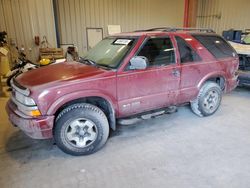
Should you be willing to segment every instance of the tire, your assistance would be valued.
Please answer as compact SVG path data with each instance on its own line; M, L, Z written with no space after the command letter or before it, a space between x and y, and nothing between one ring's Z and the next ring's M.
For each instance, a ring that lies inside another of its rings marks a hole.
M109 132L109 124L107 118L102 110L95 106L90 104L84 103L77 103L67 107L59 113L56 119L55 123L54 134L54 138L57 145L61 150L68 154L78 156L91 154L97 151L102 148L105 144L108 138Z
M202 86L196 99L192 101L191 102L191 108L193 112L197 115L201 117L205 116L209 116L215 113L218 109L220 105L222 97L222 91L220 87L217 83L209 81Z

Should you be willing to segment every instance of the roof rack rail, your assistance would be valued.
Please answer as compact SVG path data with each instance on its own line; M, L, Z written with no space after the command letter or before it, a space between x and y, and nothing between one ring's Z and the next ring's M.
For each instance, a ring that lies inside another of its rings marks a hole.
M154 31L162 31L167 29L171 29L168 27L156 27L158 28L154 28L142 30L137 30L133 32L141 32Z
M209 28L170 28L169 32L170 31L174 31L173 32L182 30L183 31L198 31L202 32L215 33L215 31Z
M145 31L143 32L152 31L158 31L169 32L184 31L195 31L204 32L211 33L215 33L215 31L209 28L176 28L172 27L174 28L170 27L161 27L157 28L153 28L144 30L139 30L134 32L141 32Z

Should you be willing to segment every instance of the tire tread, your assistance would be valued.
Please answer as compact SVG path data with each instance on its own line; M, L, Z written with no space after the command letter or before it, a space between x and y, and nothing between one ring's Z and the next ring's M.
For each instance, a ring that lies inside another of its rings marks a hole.
M214 87L218 87L218 89L221 89L217 83L211 81L207 81L201 88L199 92L197 98L190 102L192 111L197 115L201 117L207 116L207 115L203 113L199 106L199 103L200 99L209 88Z
M55 127L54 131L54 135L56 143L60 149L64 151L66 153L77 156L82 155L87 155L95 152L102 148L106 142L109 134L109 126L107 118L104 112L96 106L86 103L77 103L69 106L62 110L58 115L55 120L56 127ZM64 119L61 119L67 114L76 109L82 110L80 109L82 109L99 114L97 115L96 116L97 118L100 118L99 121L102 121L102 136L100 141L93 149L85 151L86 152L81 151L81 149L74 148L74 151L72 151L63 144L63 142L60 137L61 136L58 129L60 129L56 126L59 126L59 127L61 126L56 124L61 123L60 121Z

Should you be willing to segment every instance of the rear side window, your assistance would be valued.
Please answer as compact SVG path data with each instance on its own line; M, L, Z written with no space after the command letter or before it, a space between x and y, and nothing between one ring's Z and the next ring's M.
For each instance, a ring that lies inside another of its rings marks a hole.
M214 36L198 35L193 35L193 37L199 41L203 46L207 48L207 49L214 57L219 59L221 58L234 57L234 50L227 44L225 40L218 36Z
M179 51L181 62L181 63L196 62L201 60L201 59L197 53L189 46L185 40L180 37L177 36L175 37L176 39Z

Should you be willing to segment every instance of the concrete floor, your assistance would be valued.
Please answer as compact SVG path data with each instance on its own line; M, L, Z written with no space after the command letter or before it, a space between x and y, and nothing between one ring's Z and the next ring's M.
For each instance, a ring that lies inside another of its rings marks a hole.
M17 129L12 127L8 121L3 107L7 99L0 98L0 166L0 187L20 187L24 188L55 187L113 188L166 187L189 187L248 188L250 183L250 89L240 88L230 94L224 95L221 107L217 113L210 117L204 118L199 118L191 112L188 106L180 107L177 113L169 115L164 115L154 119L140 121L133 125L119 126L118 131L112 134L105 147L94 155L79 157L75 157L64 154L53 144L52 140L39 141L30 139Z

